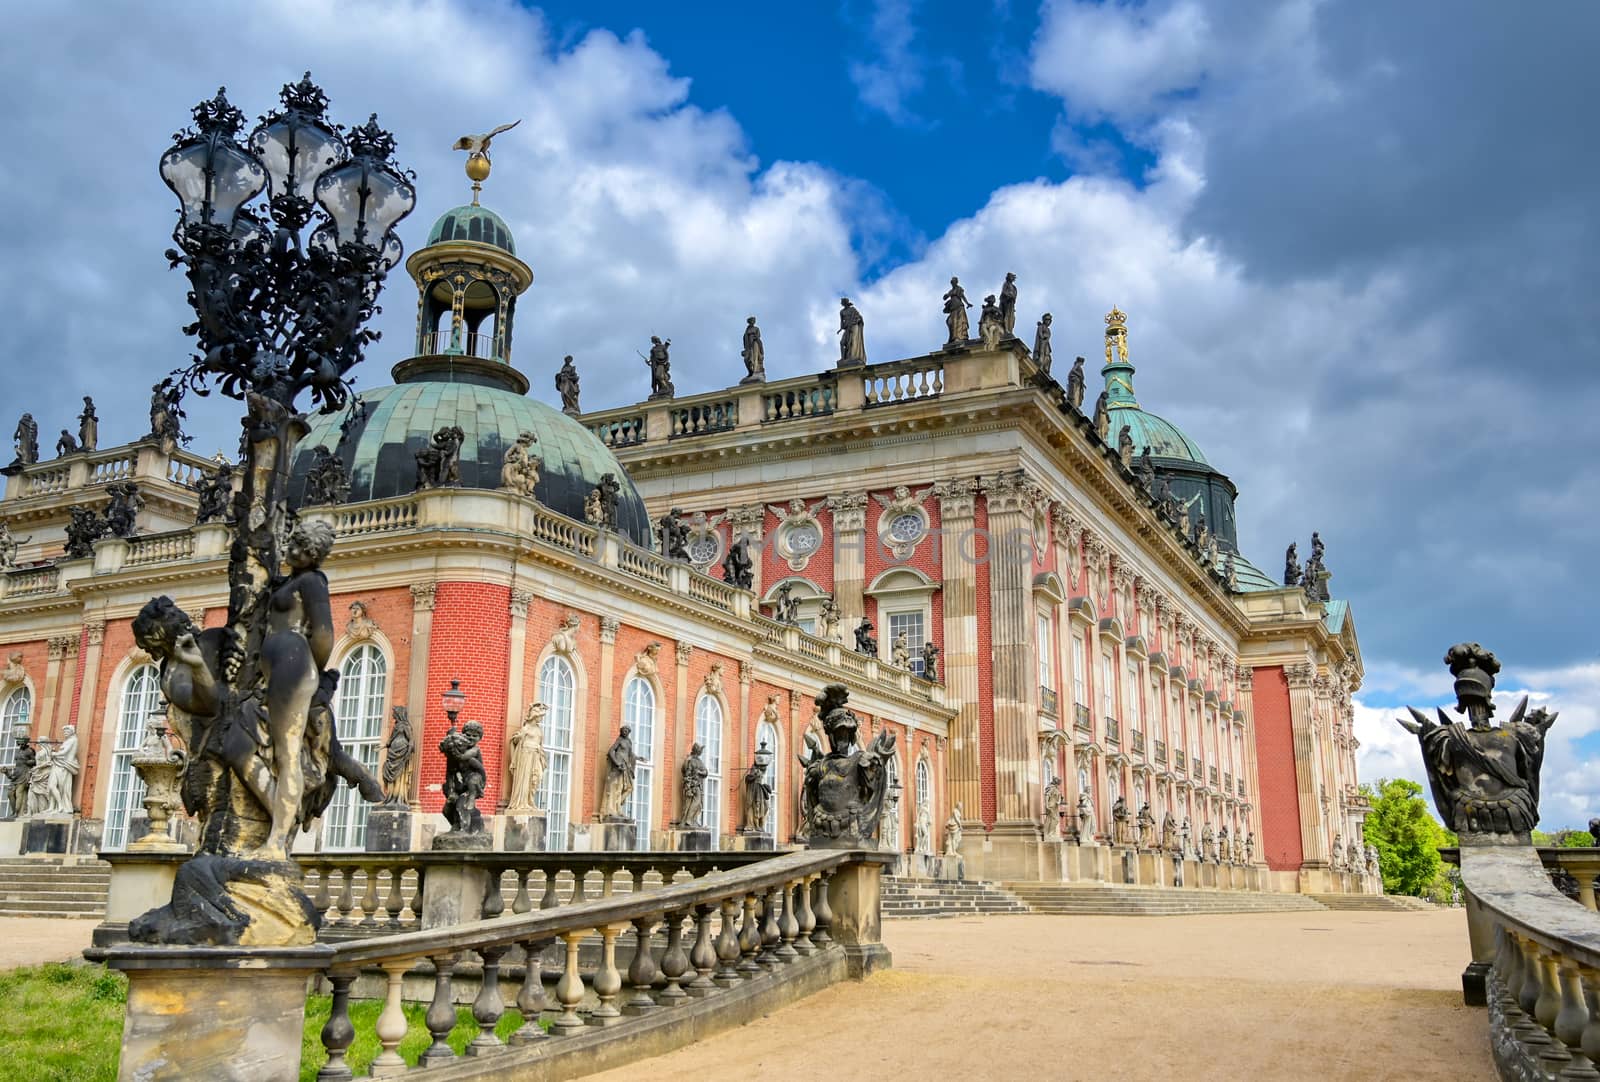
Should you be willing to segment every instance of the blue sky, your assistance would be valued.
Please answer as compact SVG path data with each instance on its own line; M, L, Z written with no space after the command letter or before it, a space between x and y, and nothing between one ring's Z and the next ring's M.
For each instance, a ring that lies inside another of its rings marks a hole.
M138 436L148 384L185 357L183 285L162 260L173 209L154 162L191 105L223 82L249 115L267 109L278 85L311 68L347 121L377 109L419 177L419 209L401 232L413 248L437 214L468 197L453 139L521 116L523 125L499 139L484 201L509 221L536 281L519 306L516 362L547 402L561 356L577 357L588 409L638 400L648 389L637 352L654 332L670 336L680 393L734 383L744 315L760 316L773 375L816 371L830 365L838 296L857 300L872 360L922 353L943 340L938 296L953 273L978 297L1016 270L1023 322L1052 311L1057 354L1097 353L1106 309L1125 309L1142 404L1180 425L1238 484L1241 544L1258 566L1275 573L1287 542L1323 533L1335 593L1350 600L1368 665L1358 729L1366 774L1421 773L1414 742L1391 721L1395 705L1444 701L1443 650L1458 639L1483 641L1507 664L1501 688L1536 692L1562 713L1546 770L1546 826L1573 825L1600 811L1600 667L1593 630L1592 538L1600 534L1600 301L1599 141L1588 135L1600 89L1600 5L1578 0L1401 5L1282 0L953 4L888 0L800 5L513 4L510 0L264 0L251 4L112 0L93 6L35 5L10 13L0 60L20 107L0 115L2 145L28 150L0 162L0 209L6 216L0 392L50 433L69 423L84 392L100 399L103 440ZM408 282L394 279L362 382L377 385L408 351L415 302ZM232 448L238 427L230 404L211 400L192 410L197 449ZM170 63L183 41L248 43L248 48L192 48Z

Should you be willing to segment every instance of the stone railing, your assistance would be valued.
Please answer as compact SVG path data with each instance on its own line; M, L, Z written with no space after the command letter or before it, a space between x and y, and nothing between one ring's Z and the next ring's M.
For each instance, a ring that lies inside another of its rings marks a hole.
M1111 716L1107 716L1103 719L1106 740L1111 743L1120 743L1121 738L1119 720Z
M1090 713L1088 707L1081 703L1074 703L1074 724L1076 729L1083 732L1090 732L1092 728Z
M128 540L129 549L123 566L138 566L187 559L195 554L195 538L192 530L184 529L162 533L136 536Z
M37 567L14 569L5 572L0 579L0 595L8 599L53 594L61 587L61 569L54 565L45 565Z
M618 552L618 570L630 575L661 586L669 585L673 563L647 550L631 545L623 545Z
M879 888L885 854L821 850L782 854L652 890L604 897L488 920L291 948L117 946L86 951L130 978L120 1077L298 1077L308 977L331 988L333 1005L320 1037L328 1059L317 1078L351 1078L347 1052L367 1025L380 1049L372 1064L373 1076L502 1077L569 1077L615 1067L747 1022L848 977L861 977L891 961L880 939ZM399 1049L409 1030L405 1009L408 975L432 986L424 1023L432 1042L410 1069ZM447 1040L457 1024L456 1004L468 1001L480 1031L460 1058ZM351 1010L352 996L379 998L384 1005L373 1023ZM495 1033L509 1005L521 1023L508 1042ZM230 995L242 970L249 970L250 996ZM618 940L632 949L625 967L619 967Z
M211 461L182 449L175 449L168 455L154 440L87 452L81 452L27 466L6 483L6 498L29 498L62 495L81 489L130 480L143 484L160 480L182 487L192 487L195 480L216 466Z
M418 518L416 494L406 495L356 504L342 505L333 508L333 525L336 537L349 537L411 529L417 525Z
M737 403L733 398L693 404L673 409L669 416L669 439L701 435L714 432L730 431L737 426Z
M766 423L833 414L838 402L838 384L832 378L819 378L807 384L783 387L761 394L761 422Z
M928 358L877 366L864 376L864 405L869 408L920 399L936 398L943 393L945 386L943 361Z
M590 431L611 449L631 446L645 441L645 417L639 414L616 417L590 424Z
M1488 1006L1490 1049L1502 1079L1595 1078L1600 1056L1600 1016L1595 1009L1600 987L1600 916L1560 894L1552 885L1541 852L1527 845L1464 845L1454 857L1460 863L1473 961L1462 977L1466 1003ZM1590 850L1582 864L1592 870L1600 853Z

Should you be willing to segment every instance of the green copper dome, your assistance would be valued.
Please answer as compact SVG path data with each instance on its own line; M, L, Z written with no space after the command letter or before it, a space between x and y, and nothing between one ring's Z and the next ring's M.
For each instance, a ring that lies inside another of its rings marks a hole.
M349 502L386 498L413 492L416 481L416 451L429 444L433 432L450 423L461 427L465 436L460 455L460 478L464 488L499 489L503 454L523 431L537 436L536 451L544 459L534 496L548 508L582 522L585 498L604 474L615 474L621 485L618 519L619 532L639 545L652 548L648 515L642 499L613 453L583 425L557 410L505 387L444 380L434 373L399 385L366 389L360 393L369 407L363 424L339 450L341 413L311 417L311 432L299 443L291 470L290 500L298 505L316 447L337 449L352 480Z
M1154 458L1181 459L1204 465L1210 465L1199 448L1176 425L1139 407L1133 386L1134 366L1126 360L1124 353L1120 358L1104 365L1101 371L1104 378L1110 421L1110 442L1115 447L1118 443L1122 426L1129 425L1136 456L1148 445Z
M473 242L491 245L514 255L516 251L513 236L507 224L495 213L479 205L463 205L447 211L434 223L427 240L428 245L449 242Z

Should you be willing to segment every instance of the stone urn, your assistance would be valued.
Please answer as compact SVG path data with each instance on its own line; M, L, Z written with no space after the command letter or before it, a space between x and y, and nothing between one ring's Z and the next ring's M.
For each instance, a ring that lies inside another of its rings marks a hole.
M146 815L146 831L143 836L129 842L126 848L132 852L188 852L187 846L171 835L171 817L181 805L178 779L186 760L186 753L172 746L164 718L156 717L148 723L144 740L138 752L131 757L131 765L142 780L145 790L142 802Z

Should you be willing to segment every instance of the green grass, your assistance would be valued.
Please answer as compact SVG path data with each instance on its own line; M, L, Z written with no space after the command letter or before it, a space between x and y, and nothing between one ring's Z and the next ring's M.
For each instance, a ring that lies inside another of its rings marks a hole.
M0 972L0 1002L5 1012L5 1025L0 1028L0 1082L115 1082L128 983L122 975L94 965L53 964ZM359 1076L380 1050L374 1028L383 1003L376 1000L358 1000L349 1005L357 1036L346 1057ZM304 1031L301 1082L312 1082L326 1058L319 1034L331 1011L331 997L314 995L308 999ZM426 1004L405 1004L409 1030L398 1051L412 1065L432 1041L424 1022ZM468 1007L457 1007L457 1024L448 1041L458 1055L480 1030ZM506 1041L522 1024L520 1013L510 1008L496 1025L496 1034Z

